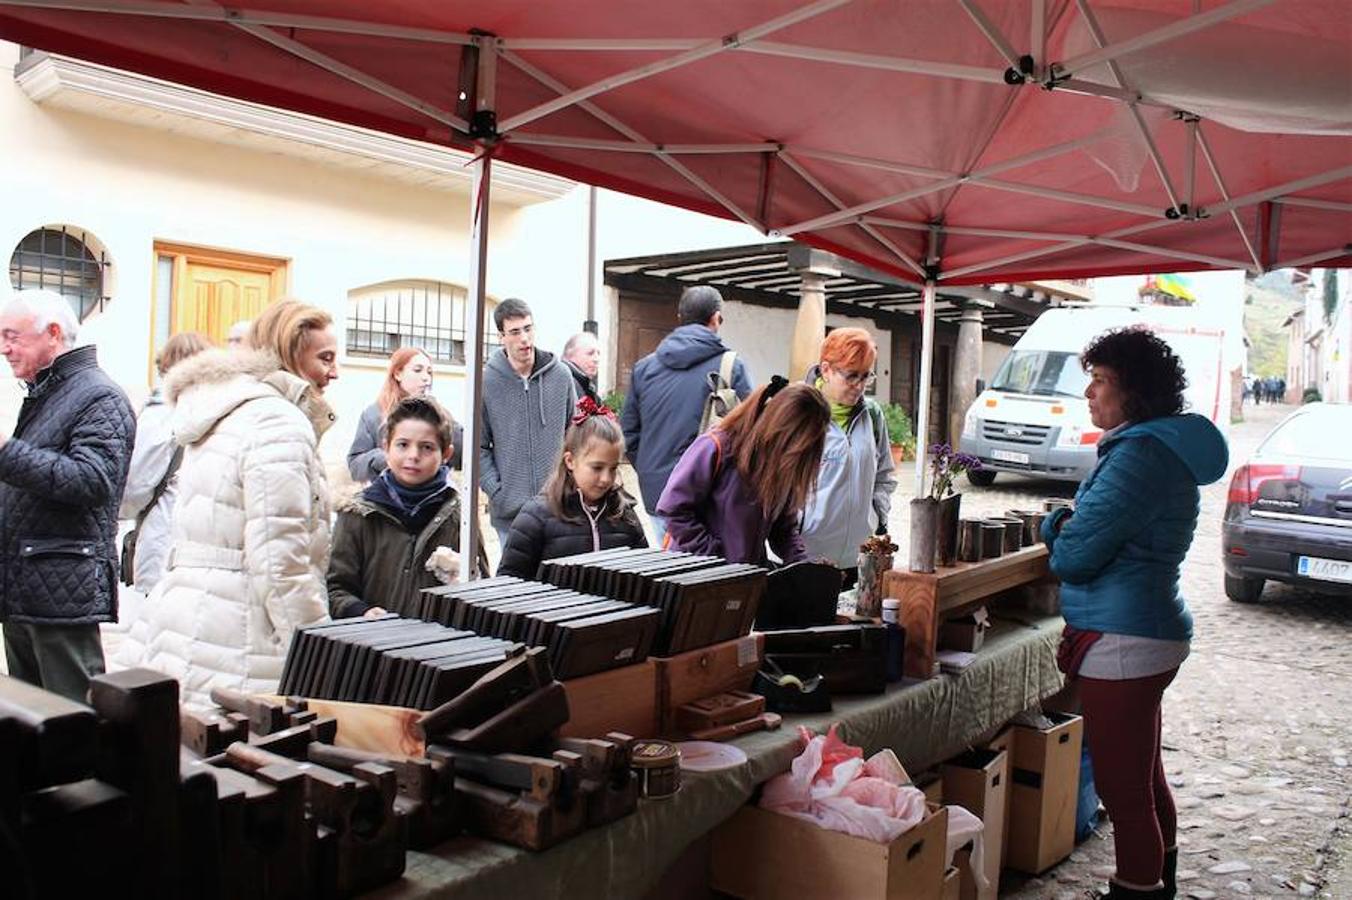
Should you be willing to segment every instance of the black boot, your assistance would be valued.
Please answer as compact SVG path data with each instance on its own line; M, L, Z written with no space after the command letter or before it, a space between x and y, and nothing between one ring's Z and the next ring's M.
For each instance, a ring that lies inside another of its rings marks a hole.
M1178 859L1178 847L1176 846L1165 851L1162 875L1163 891L1160 895L1164 900L1174 900L1177 892L1176 878Z

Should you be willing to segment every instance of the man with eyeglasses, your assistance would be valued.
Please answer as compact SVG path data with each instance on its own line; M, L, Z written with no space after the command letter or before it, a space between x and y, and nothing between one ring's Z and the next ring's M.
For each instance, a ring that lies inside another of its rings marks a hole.
M520 509L538 494L554 468L577 398L572 376L553 354L536 348L532 311L523 300L512 298L503 300L494 311L494 319L502 346L489 357L484 373L480 486L489 499L490 520L500 539L500 548L505 546L511 525Z
M698 435L706 398L710 393L710 375L719 378L726 354L733 354L717 333L723 322L722 297L714 287L702 285L685 288L678 305L679 326L666 337L654 352L635 363L621 417L627 455L637 471L643 501L655 528L655 545L662 545L666 523L654 513L669 476L686 449ZM730 385L740 401L751 392L752 385L746 365L736 356L732 359Z
M877 379L873 372L878 350L872 336L862 328L835 328L823 341L818 364L810 370L805 380L823 393L831 407L832 420L828 427L816 489L805 507L801 535L811 557L830 561L846 571L850 585L857 577L859 545L871 535L886 533L896 479L887 429L881 406L865 394Z

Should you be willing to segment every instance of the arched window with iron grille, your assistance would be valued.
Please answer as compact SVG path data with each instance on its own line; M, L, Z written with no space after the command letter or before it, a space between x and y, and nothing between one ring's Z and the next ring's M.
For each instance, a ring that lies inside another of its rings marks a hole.
M55 291L68 298L82 323L91 315L102 310L109 298L105 292L106 272L109 265L107 255L95 239L85 231L72 229L66 226L49 226L32 231L20 241L11 258L9 270L11 286L16 290L42 288Z

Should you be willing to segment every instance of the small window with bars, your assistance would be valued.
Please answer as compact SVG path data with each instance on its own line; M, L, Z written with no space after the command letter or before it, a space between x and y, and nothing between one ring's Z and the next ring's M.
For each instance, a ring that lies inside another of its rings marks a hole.
M431 280L402 280L382 283L350 291L346 327L346 344L348 356L386 359L397 349L408 346L422 348L435 362L461 365L465 363L466 324L468 300L466 289L457 285ZM489 300L484 311L486 325L483 359L499 344L491 318L494 301Z
M71 229L66 226L54 226L34 230L22 239L11 256L9 273L12 287L16 290L35 289L50 289L67 298L82 322L95 313L101 312L109 299L105 289L109 264L107 254L87 232Z

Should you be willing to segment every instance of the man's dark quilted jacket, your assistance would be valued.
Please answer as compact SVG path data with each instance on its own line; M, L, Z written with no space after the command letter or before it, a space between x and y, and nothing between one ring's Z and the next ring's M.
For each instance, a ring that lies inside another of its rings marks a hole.
M118 554L116 544L119 506L131 458L135 432L135 415L125 394L97 365L95 347L83 347L61 354L48 369L40 373L23 404L13 434L0 449L0 621L70 625L115 621Z

